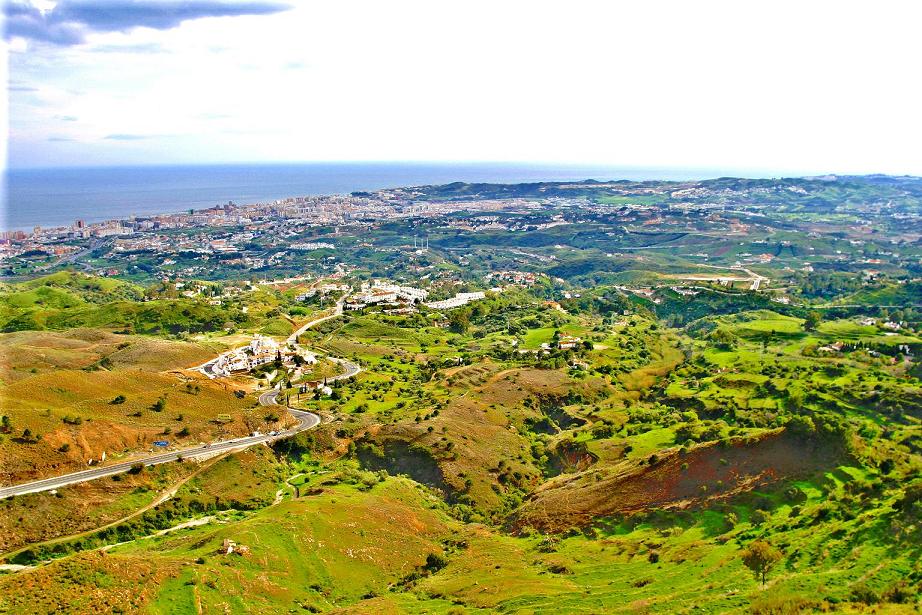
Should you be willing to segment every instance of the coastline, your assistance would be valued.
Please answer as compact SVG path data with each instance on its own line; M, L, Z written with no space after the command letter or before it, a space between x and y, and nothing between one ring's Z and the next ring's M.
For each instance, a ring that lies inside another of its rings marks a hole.
M0 221L0 231L30 231L36 226L51 228L72 225L78 219L90 223L109 222L202 209L233 202L239 205L250 205L298 196L325 196L400 187L441 184L456 182L515 183L545 181L614 180L682 180L705 179L739 171L560 165L501 163L343 163L195 165L180 165L137 167L36 168L7 170L7 198Z

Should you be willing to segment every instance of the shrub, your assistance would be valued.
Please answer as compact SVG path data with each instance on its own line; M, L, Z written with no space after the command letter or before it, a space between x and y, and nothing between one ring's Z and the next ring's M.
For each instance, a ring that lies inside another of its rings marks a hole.
M850 599L855 602L859 602L868 605L875 604L880 602L880 595L874 590L864 583L862 582L853 586L850 593Z
M886 590L881 596L884 601L891 603L903 604L911 602L914 595L912 591L907 585L905 581L900 581Z
M430 553L427 557L424 568L431 573L436 572L447 566L448 560L442 554Z

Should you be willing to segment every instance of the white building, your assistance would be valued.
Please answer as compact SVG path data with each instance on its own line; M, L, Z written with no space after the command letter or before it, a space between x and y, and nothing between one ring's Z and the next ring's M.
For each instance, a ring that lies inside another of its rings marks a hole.
M476 300L485 299L485 293L481 291L466 293L458 293L452 298L444 300L425 303L425 305L432 309L451 309L459 307Z

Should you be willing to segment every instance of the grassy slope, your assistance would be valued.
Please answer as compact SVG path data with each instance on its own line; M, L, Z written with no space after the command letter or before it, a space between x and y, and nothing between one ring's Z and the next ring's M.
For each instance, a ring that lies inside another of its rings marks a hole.
M87 459L99 459L105 450L109 460L129 452L150 449L152 440L165 439L191 443L225 434L242 435L262 419L251 400L238 399L219 385L202 378L188 383L199 390L188 391L184 377L165 371L197 364L213 356L216 350L208 346L82 329L64 332L20 332L0 335L0 346L5 357L2 373L4 381L0 396L3 413L11 418L11 431L0 440L0 450L6 471L21 480L85 467ZM220 425L211 421L221 414L231 414L232 421ZM32 442L21 437L25 428L42 438ZM165 409L157 413L153 408L160 397L166 397ZM123 404L110 403L119 395L126 397ZM184 428L190 430L187 436L175 435Z
M384 448L393 440L404 443L393 458L434 467L456 504L449 506L404 478L356 483L342 478L354 472L355 459L317 462L296 482L300 496L221 525L209 525L116 548L109 556L128 572L154 560L165 574L151 581L155 589L130 598L149 612L318 610L350 612L611 612L647 610L721 612L848 601L862 585L879 594L921 574L911 519L897 510L908 477L919 470L918 457L892 443L917 431L911 417L897 420L853 400L851 393L915 396L916 384L904 378L905 366L857 352L834 357L812 357L811 347L840 339L888 344L891 337L841 321L824 323L816 333L804 333L801 320L760 312L719 320L740 340L734 349L721 351L652 327L647 320L602 326L592 319L564 321L597 345L580 359L588 367L546 369L483 358L500 335L492 331L481 337L399 326L395 319L366 315L339 329L332 343L323 330L315 336L365 363L368 371L341 388L344 400L312 400L303 403L340 417L319 433L328 461L354 441ZM852 460L818 448L803 458L807 448L772 429L772 414L762 414L764 400L778 412L781 396L764 387L769 380L804 403L810 412L833 408L860 429L889 427L896 434L878 441L868 435ZM281 474L265 459L228 461L227 471L196 480L181 494L185 500L242 489L264 504ZM27 588L43 587L43 607L61 602L106 566L83 554L18 576ZM739 561L740 548L763 536L785 553L763 591ZM679 427L714 433L684 456L674 454ZM588 466L566 467L556 479L543 455L579 457L581 449L592 455ZM515 509L523 496L529 497L513 517L520 535L501 534L496 527L457 520L494 521ZM213 553L225 536L252 548L248 557L218 556ZM423 378L423 361L464 356L467 365L444 364L431 378ZM684 403L690 399L703 401L702 416L693 418L661 403ZM895 456L899 468L888 477L873 467L881 454ZM21 587L0 581L14 605L30 603ZM445 568L420 570L430 553L444 553ZM104 599L119 600L124 578L113 578ZM549 327L539 323L522 337L545 335ZM693 360L685 365L682 347L697 347ZM729 399L739 406L737 420L725 413ZM891 612L912 612L912 605L890 605ZM712 443L729 436L729 449ZM50 581L62 569L68 570L63 580ZM248 473L262 486L249 488ZM555 534L535 534L535 526ZM852 601L843 610L861 609Z

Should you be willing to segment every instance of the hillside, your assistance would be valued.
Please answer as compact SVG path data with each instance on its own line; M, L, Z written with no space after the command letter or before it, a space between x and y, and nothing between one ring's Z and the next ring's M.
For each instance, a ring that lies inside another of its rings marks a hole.
M667 327L657 313L663 305L601 284L560 302L545 302L542 287L493 294L449 313L388 314L376 308L347 312L302 333L298 344L357 363L362 371L348 380L332 382L329 396L304 386L342 368L327 358L313 366L272 366L214 381L185 370L251 338L252 332L225 330L173 339L94 328L16 331L0 335L4 356L1 398L9 426L0 443L6 469L20 479L78 468L105 450L111 460L149 449L154 438L194 442L243 434L264 422L252 392L273 382L291 404L322 416L321 426L275 444L205 461L183 463L4 501L4 563L26 567L0 578L0 606L14 612L89 611L91 603L136 612L466 612L806 612L818 610L913 612L919 601L920 453L920 386L913 361L922 341L912 325L891 332L880 320L812 314L756 303L689 312L680 326ZM256 290L237 299L236 306L295 323L307 313L282 291ZM762 540L781 557L763 587L743 564L743 553ZM112 304L81 298L84 309L100 318ZM127 589L142 574L146 581L141 592ZM122 298L141 310L152 301ZM243 550L224 554L225 538Z
M62 332L19 332L0 335L0 350L4 356L0 401L6 421L0 447L6 476L19 482L81 469L91 460L99 462L104 452L110 461L150 450L154 440L176 440L190 444L226 434L243 435L261 420L251 401L239 399L220 385L178 370L201 363L215 356L220 347L109 333L94 329L78 329ZM215 421L218 415L229 415L229 420Z

